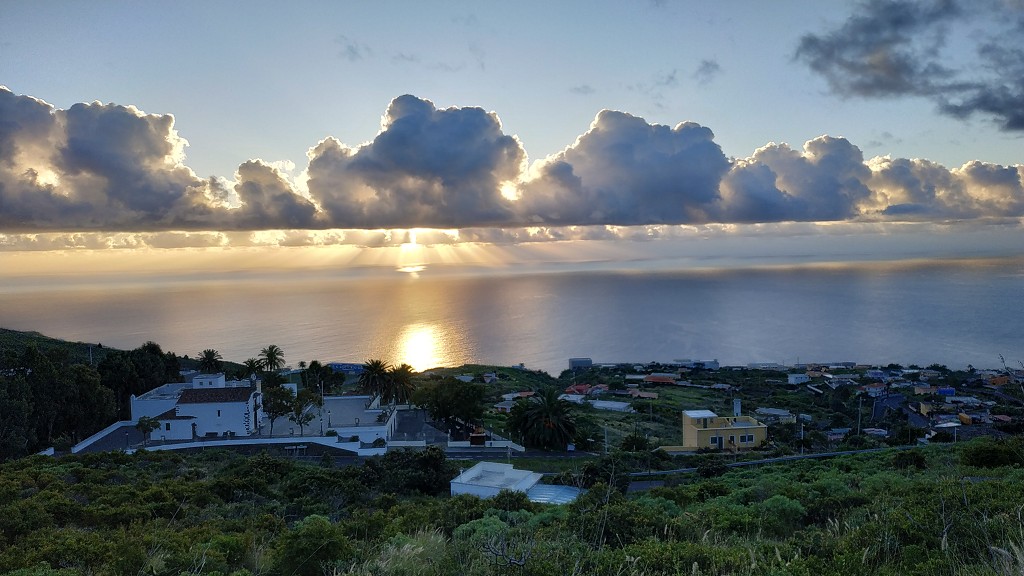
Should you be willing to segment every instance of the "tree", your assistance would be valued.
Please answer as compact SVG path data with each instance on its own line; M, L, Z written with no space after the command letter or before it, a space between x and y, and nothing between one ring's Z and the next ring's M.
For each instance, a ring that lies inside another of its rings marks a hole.
M0 371L0 462L25 455L35 448L35 433L30 421L31 405L31 388L21 373L5 375Z
M260 353L260 358L263 369L269 372L275 372L284 367L285 363L283 350L279 347L272 344L262 349Z
M384 396L381 401L391 403L397 403L402 404L408 402L414 389L412 378L415 370L409 365L404 363L396 367L392 367L388 372L388 385Z
M518 432L526 445L549 449L555 448L564 449L574 436L576 428L572 404L565 400L559 398L560 394L556 388L548 388L527 399L519 401L512 409L509 416L509 426Z
M144 441L144 445L147 444L151 433L160 427L160 423L156 418L148 416L141 416L135 426L143 435Z
M359 386L363 391L372 395L381 396L381 402L384 402L383 396L388 385L389 374L391 366L382 360L376 359L371 359L364 363L362 372L359 376Z
M293 395L290 390L279 385L265 388L262 397L262 408L270 422L270 429L269 433L272 438L273 435L273 429L275 421L280 417L290 414L292 410Z
M260 360L256 358L249 358L242 364L245 366L246 376L251 378L259 374L262 370L262 364Z
M222 356L216 349L206 349L200 352L198 370L204 374L212 374L220 372L222 367Z
M319 390L322 396L327 374L326 373L329 369L324 366L317 360L311 360L305 370L305 376L307 385L312 389Z
M483 415L486 390L483 385L476 383L467 383L450 377L443 380L431 382L414 390L411 396L411 402L426 409L433 420L445 422L450 432L460 423L469 424L478 421Z
M304 436L304 426L312 421L316 415L310 408L320 405L320 398L317 393L309 389L303 389L291 400L290 407L291 409L288 418L300 426L300 436Z

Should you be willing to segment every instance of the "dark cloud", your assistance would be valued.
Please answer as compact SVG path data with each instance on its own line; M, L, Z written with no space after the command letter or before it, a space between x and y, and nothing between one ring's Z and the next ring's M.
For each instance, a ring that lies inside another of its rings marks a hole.
M693 77L697 82L703 85L709 84L721 71L721 67L716 60L702 60L700 64L694 72Z
M872 0L859 5L857 11L839 27L827 33L804 35L794 56L825 78L834 93L844 96L879 97L917 96L931 100L942 113L962 119L978 114L995 119L1004 130L1024 130L1024 13L1018 6L998 0L938 0L932 1ZM971 25L979 28L960 35L974 40L974 61L959 66L953 62L963 55L946 50L952 28L968 29Z
M242 206L232 213L236 228L247 229L261 229L269 222L277 222L281 228L314 228L319 226L316 220L317 210L312 202L296 194L284 176L276 169L258 160L251 160L242 164L237 171L235 189Z

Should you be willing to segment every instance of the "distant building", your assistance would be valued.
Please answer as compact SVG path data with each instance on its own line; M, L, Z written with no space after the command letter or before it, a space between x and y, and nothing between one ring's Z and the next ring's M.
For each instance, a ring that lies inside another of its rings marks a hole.
M343 373L347 375L354 374L361 374L364 370L364 364L350 363L333 362L326 365L335 373Z
M761 420L767 423L796 423L796 416L787 410L783 409L769 408L757 408L755 412Z
M787 374L787 380L788 384L793 385L797 385L806 383L810 381L810 377L805 373L800 373L796 374Z
M569 370L584 369L589 369L593 367L593 362L591 358L586 358L581 357L577 358L569 358Z
M735 451L756 448L767 440L767 426L753 418L748 416L737 416L721 417L709 410L689 410L682 413L682 423L683 447L687 449L711 448Z

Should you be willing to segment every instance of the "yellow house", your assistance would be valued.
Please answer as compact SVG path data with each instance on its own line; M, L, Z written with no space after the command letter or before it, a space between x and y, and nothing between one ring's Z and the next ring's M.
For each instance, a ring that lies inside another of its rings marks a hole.
M767 439L767 426L749 416L735 416L721 417L709 410L689 410L682 413L682 426L683 448L695 450L702 448L720 449L735 451L760 447Z

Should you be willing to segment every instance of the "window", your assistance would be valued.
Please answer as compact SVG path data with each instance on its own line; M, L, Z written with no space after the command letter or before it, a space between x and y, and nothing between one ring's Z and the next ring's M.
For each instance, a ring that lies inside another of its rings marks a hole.
M218 409L217 412L217 417L221 417L221 410Z
M741 435L740 438L740 442L743 443L750 443L754 442L754 437L753 433L748 435Z
M170 423L168 422L166 423L165 424L165 430L168 431L170 430Z

